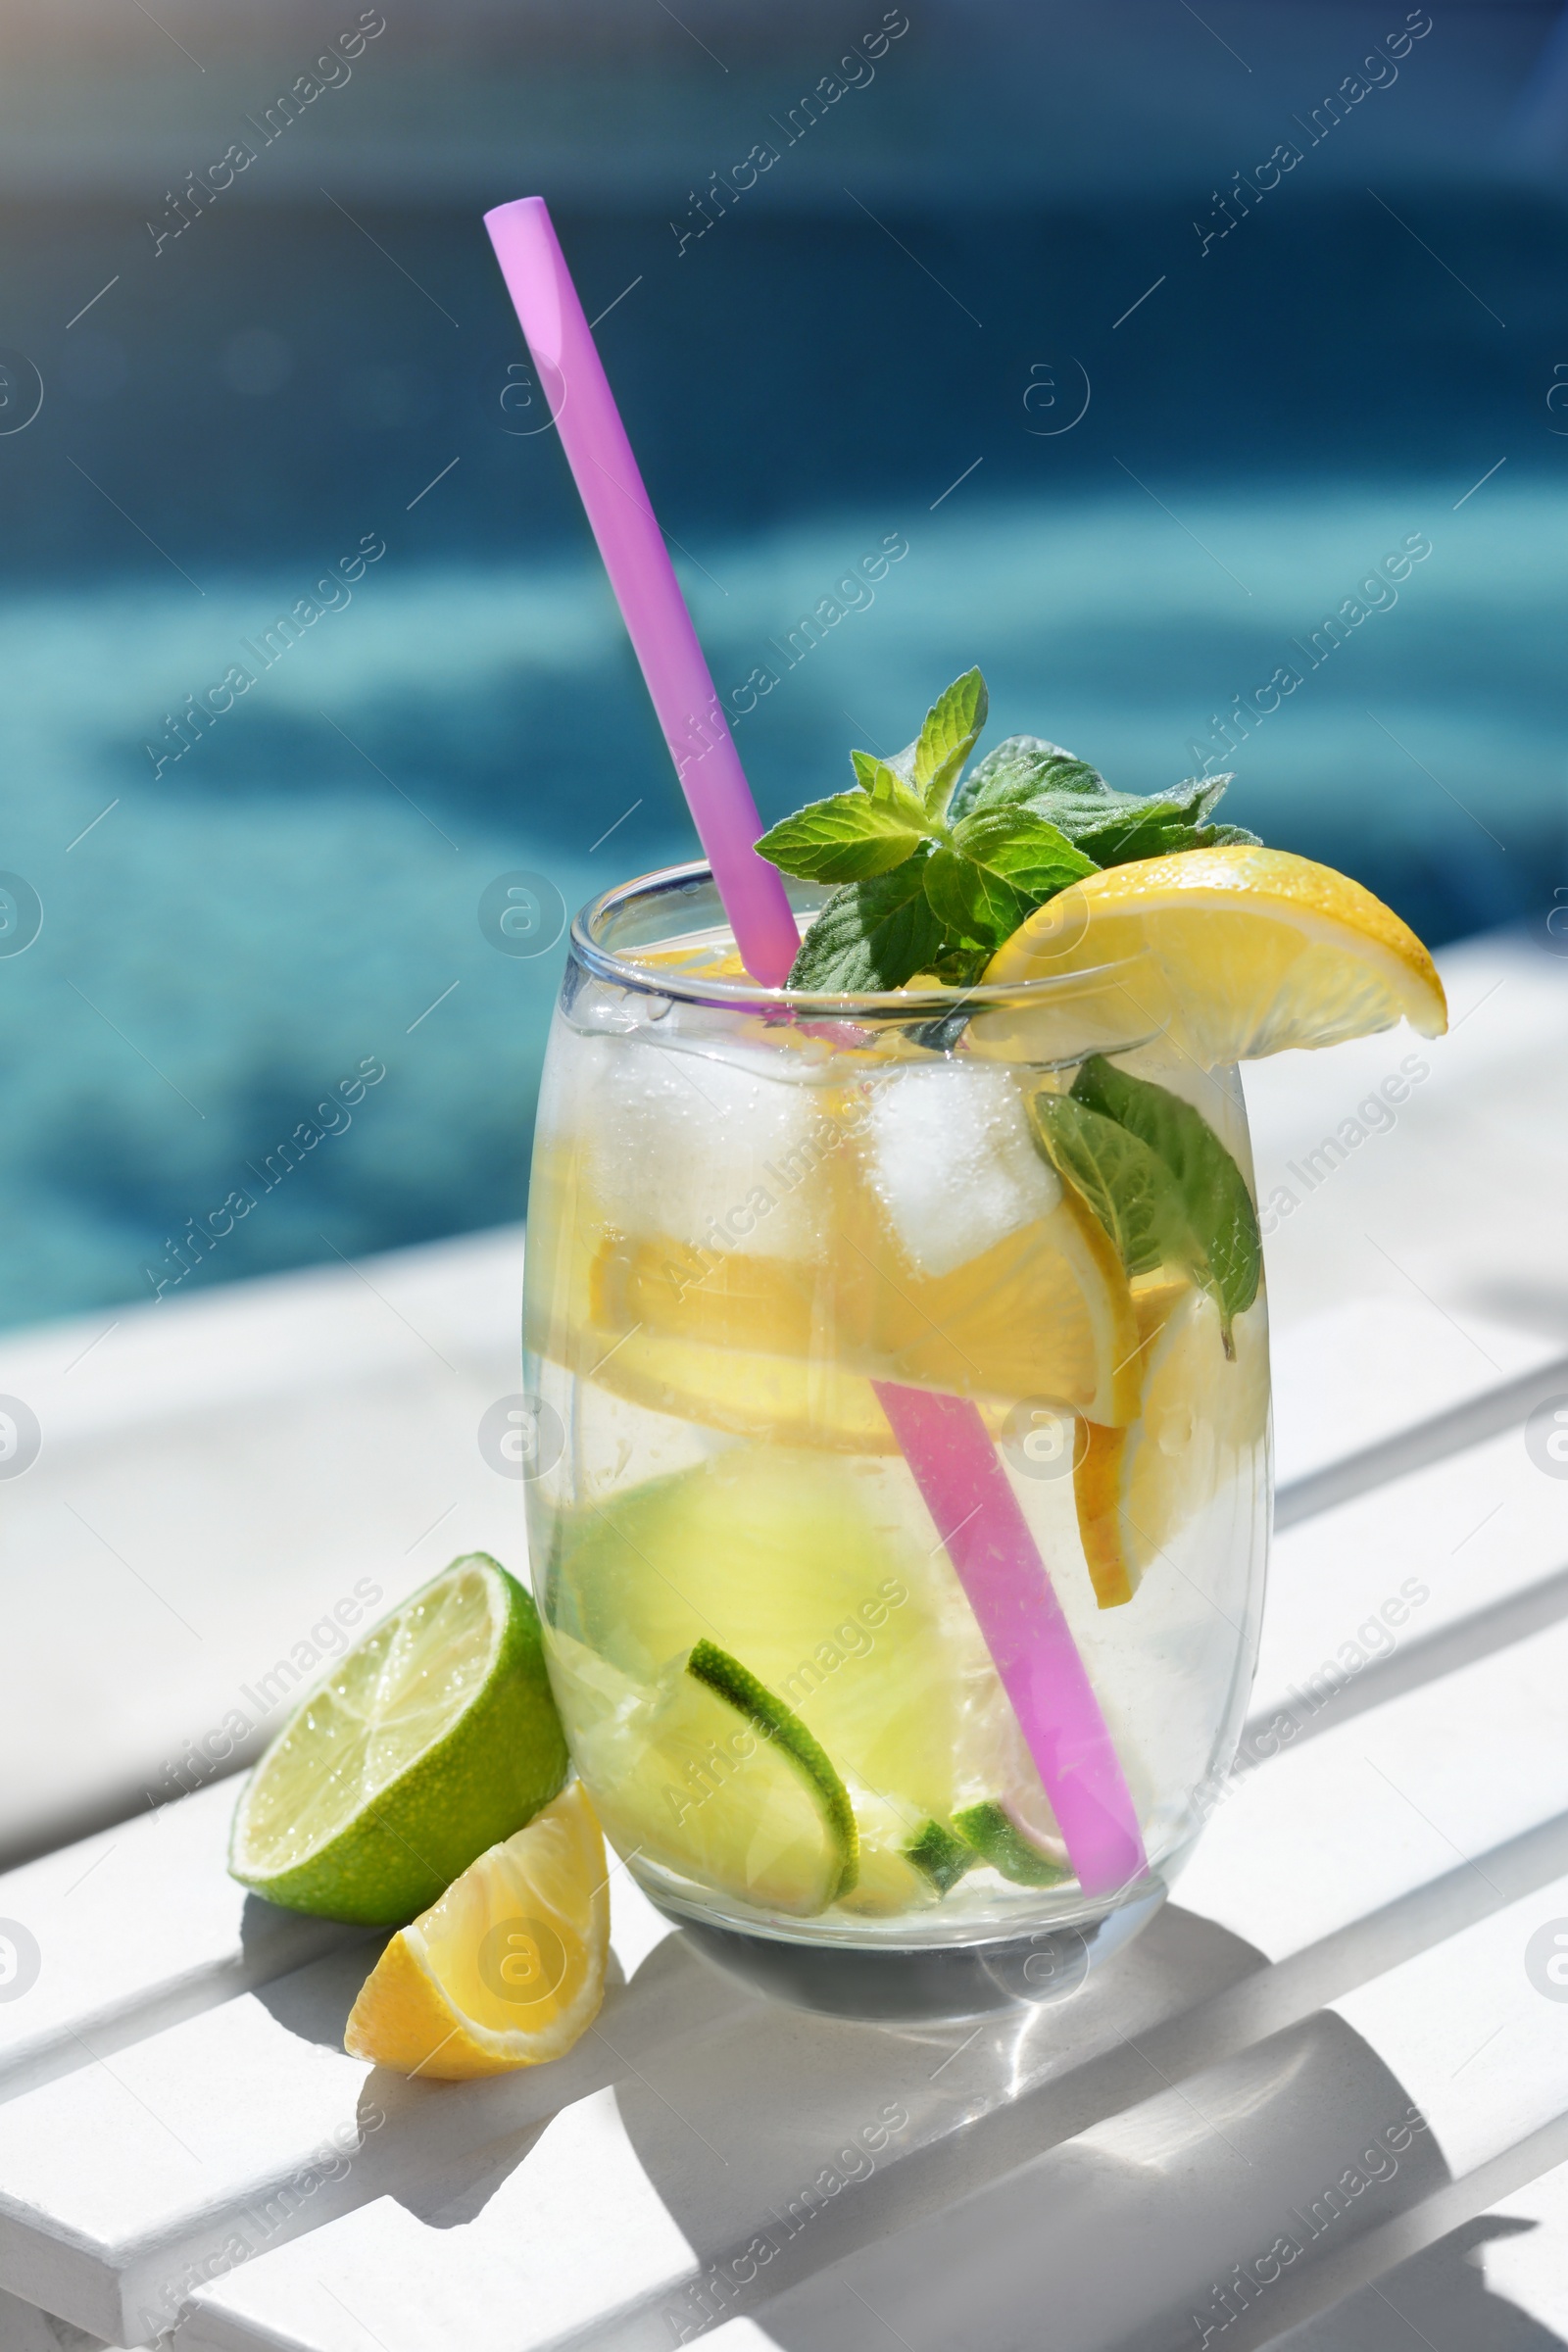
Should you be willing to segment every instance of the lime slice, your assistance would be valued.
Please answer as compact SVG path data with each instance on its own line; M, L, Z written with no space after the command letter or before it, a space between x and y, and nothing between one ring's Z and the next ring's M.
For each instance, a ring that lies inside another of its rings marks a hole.
M854 1889L840 1898L842 1908L862 1917L891 1918L931 1909L979 1859L973 1850L944 1825L901 1799L869 1790L852 1778L847 1781L858 1832L858 1872Z
M987 1800L960 1810L954 1818L954 1826L978 1857L1010 1882L1029 1886L1044 1887L1065 1883L1072 1875L1066 1864L1042 1850L1023 1835L999 1801Z
M976 1854L969 1842L935 1820L928 1820L907 1849L908 1860L924 1876L939 1894L946 1894L975 1862Z
M855 1813L840 1774L797 1715L730 1654L705 1639L654 1688L643 1686L569 1637L554 1632L549 1638L552 1675L572 1729L577 1765L611 1841L627 1860L646 1859L760 1908L802 1917L816 1914L855 1884L858 1840Z
M278 1905L352 1922L395 1926L429 1904L484 1851L523 1827L562 1787L569 1759L546 1677L537 1616L530 1596L486 1554L456 1560L350 1650L285 1723L243 1790L233 1825L228 1868L238 1881Z
M551 1584L550 1656L563 1717L597 1804L603 1791L585 1758L595 1729L626 1694L560 1673L562 1636L568 1636L649 1696L662 1688L703 1639L715 1640L800 1719L845 1780L899 1800L913 1829L1009 1782L1015 1722L966 1600L899 1467L779 1446L734 1446L699 1465L627 1491L566 1527ZM610 1809L601 1809L607 1833L621 1845Z
M685 1673L741 1715L771 1750L768 1760L788 1762L816 1808L839 1866L827 1899L850 1892L857 1878L858 1844L856 1819L845 1785L824 1750L796 1714L733 1657L707 1639L694 1645Z

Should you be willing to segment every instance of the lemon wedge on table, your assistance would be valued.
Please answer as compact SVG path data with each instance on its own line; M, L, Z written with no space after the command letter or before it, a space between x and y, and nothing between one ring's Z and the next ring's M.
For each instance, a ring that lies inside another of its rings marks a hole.
M344 2043L349 2054L424 2078L459 2081L510 2071L564 2056L592 2023L602 2003L609 1942L610 1909L604 1841L585 1790L574 1781L524 1829L480 1856L434 1904L394 1936L363 1987L348 2020Z
M1437 1036L1447 1027L1445 994L1431 957L1411 929L1361 885L1332 869L1285 852L1231 844L1113 866L1087 877L1046 904L997 952L983 976L988 987L1102 971L1105 990L1120 1000L1128 1041L1165 1031L1205 1067L1366 1036L1406 1019L1421 1036ZM1027 1051L1030 1028L1046 1011L1022 1007L980 1016L991 1053L1011 1039Z

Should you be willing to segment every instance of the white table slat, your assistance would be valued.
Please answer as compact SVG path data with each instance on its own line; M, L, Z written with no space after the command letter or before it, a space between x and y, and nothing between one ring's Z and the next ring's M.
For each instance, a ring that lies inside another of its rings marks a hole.
M479 2149L592 2093L643 2060L645 2042L662 2048L752 1997L690 1966L652 1979L627 2015L628 1994L612 1987L600 2026L566 2058L537 2071L456 2087L385 2074L348 2056L340 2044L345 2015L378 1948L372 1937L147 2038L10 2103L0 2136L0 2284L103 2334L140 2340L169 2317L210 2264L234 2260L319 2225L353 2203L462 2165ZM633 1968L670 1930L618 1872L619 1965Z
M0 2290L0 2347L5 2352L124 2352L124 2348L104 2346L102 2339Z
M1568 1916L1566 1877L1286 2031L1079 2134L967 2196L959 2181L948 2206L841 2259L757 2315L797 2352L852 2352L872 2333L929 2352L960 2340L988 2346L1020 2344L1049 2308L1054 2340L1081 2352L1161 2352L1180 2342L1271 2342L1318 2265L1336 2265L1376 2232L1397 2248L1401 2220L1419 2239L1425 2204L1449 2204L1466 2180L1568 2108L1560 2018L1523 1976L1524 1941L1543 1921ZM1537 2280L1554 2280L1560 2312L1568 2193L1560 2187L1542 2211L1554 2239L1532 2249ZM1330 2318L1288 2340L1348 2352L1352 2342L1385 2348L1405 2338L1385 2306L1383 2332L1341 2339ZM1455 2045L1455 2020L1474 2011L1503 2020L1497 2039L1474 2052ZM1483 2332L1470 2306L1471 2334L1452 2338L1456 2352L1516 2343L1513 2334ZM1287 2278L1292 2293L1271 2306L1269 2289ZM679 2305L666 2297L659 2316L670 2327ZM653 2328L615 2344L657 2341ZM609 2346L608 2330L576 2340Z
M651 2184L623 2127L612 2089L605 2088L554 2118L485 2204L483 2233L460 2227L429 2231L432 2243L464 2249L461 2291L455 2291L451 2261L391 2267L372 2249L365 2269L325 2267L313 2257L320 2232L281 2250L291 2286L288 2326L302 2341L370 2345L394 2324L400 2340L429 2352L478 2352L492 2342L518 2346L558 2340L643 2297L652 2278L675 2292L696 2259L693 2248ZM180 2349L256 2342L248 2324L217 2310L181 2329ZM584 2261L581 2199L590 2180L600 2223ZM401 2207L383 2201L370 2212L413 2220ZM476 2334L469 2314L488 2313L487 2332ZM564 2244L577 2249L576 2261L560 2261Z
M37 1978L24 1996L0 2004L0 2101L119 2049L159 2029L284 1973L344 1940L345 1930L250 1899L223 1869L234 1788L218 1786L0 1877L0 1919L19 1925L37 1947Z
M1568 1813L1568 1742L1563 1736L1563 1692L1568 1684L1568 1625L1438 1680L1276 1757L1230 1787L1177 1886L1181 1903L1243 1936L1273 1960L1281 1960L1421 1887L1463 1871L1467 1861ZM1453 1890L1456 1902L1485 1901L1488 1882L1476 1876ZM1504 1886L1498 1903L1520 1890Z
M1537 1931L1556 1921L1568 1925L1568 1873L1472 1926L1430 1951L1333 2004L1340 2015L1377 2050L1420 2106L1454 2176L1469 2173L1568 2109L1568 2038L1560 2006L1543 1995L1526 1972L1526 1947Z
M1339 1687L1352 1688L1381 1661L1468 1625L1479 1643L1499 1605L1547 1583L1568 1566L1568 1496L1563 1484L1544 1476L1527 1453L1522 1430L1514 1429L1413 1477L1406 1477L1281 1534L1276 1540L1258 1668L1249 1712L1254 1725L1282 1712L1305 1729ZM1568 1615L1568 1591L1558 1604Z
M1248 2043L1365 1973L1437 1965L1431 1951L1400 1968L1400 1924L1388 1907L1444 1881L1449 1927L1516 1892L1490 1848L1568 1812L1568 1767L1554 1696L1568 1665L1568 1628L1555 1655L1537 1664L1535 1645L1499 1654L1290 1753L1247 1781L1219 1812L1174 1911L1073 2003L988 2031L966 2051L959 2033L933 2034L916 2066L906 2065L909 2036L867 2036L883 2084L911 2117L877 2163L889 2187L845 2199L881 2230L899 2213L898 2158L942 2141L977 2115L1017 2116L1021 2094L1052 2079L1065 2096L1065 2077L1128 2038L1145 2057L1110 2074L1100 2088L1135 2113L1153 2101L1155 2137L1185 2114L1212 2112L1195 2075L1183 2080L1182 2019L1195 2010L1203 2018L1199 2056L1217 2039L1236 2048L1217 2071L1243 2070L1242 2108L1257 2094ZM669 2310L701 2317L704 2269L737 2254L815 2173L812 2157L851 2141L856 2114L878 2112L849 2060L859 2031L766 2012L688 2046L682 2086L659 2082L692 2125L680 2167L681 2126L669 2126L675 2153L649 2196L667 2198L677 2178L702 2213L699 2264L677 2293L662 2269L644 2279L645 2301L664 2328ZM555 2339L517 2318L520 2272L495 2319L492 2262L537 2264L540 2233L526 2217L530 2156L510 2183L508 2200L458 2231L431 2230L384 2200L226 2278L202 2294L191 2344L261 2345L298 2305L306 2276L347 2280L342 2297L393 2352L425 2352L425 2337L404 2318L389 2282L417 2275L472 2352L529 2352ZM752 2207L731 2211L724 2176L697 2140L709 2133L733 2170L737 2152L725 2132L722 2084L737 2080L770 2120L766 2163L747 2150ZM1304 1970L1294 2011L1258 2009L1247 1949L1278 1961L1302 1953L1322 1965ZM590 2268L606 2211L585 2175L577 2230L550 2251L564 2279ZM1419 1757L1429 1829L1380 1774L1378 1752ZM960 2192L977 2160L971 2140L955 2150L941 2204ZM360 2352L346 2326L304 2337L312 2352ZM1142 2127L1094 2124L1096 2090L1087 2086L1086 2142L1107 2131L1113 2147ZM1182 1914L1210 1950L1176 1954L1175 1932ZM1403 1928L1406 1945L1444 1932L1425 1911ZM1358 1823L1353 1875L1344 1870L1346 1821ZM809 2236L826 2254L835 2225L818 2221ZM1360 1921L1369 1929L1360 1951L1343 1934ZM1484 1877L1464 1869L1463 1854L1482 1853ZM1342 2113L1322 2128L1355 2135ZM769 2066L766 2053L793 2043L788 2059ZM691 2103L711 2079L712 2107ZM1221 1978L1245 1961L1229 1997ZM1322 2134L1306 2144L1321 2173Z
M1384 2269L1374 2281L1359 2283L1280 2341L1291 2352L1386 2352L1392 2342L1424 2340L1432 2352L1554 2352L1568 2337L1568 2165L1558 2165L1452 2229L1408 2258Z
M44 1429L44 1447L28 1474L6 1487L7 1548L0 1570L9 1644L0 1671L0 1847L13 1848L53 1821L62 1839L107 1804L176 1793L183 1746L224 1733L207 1753L227 1755L234 1709L252 1727L241 1751L254 1753L278 1727L301 1675L315 1679L361 1601L379 1591L384 1611L460 1551L482 1547L520 1569L525 1556L519 1491L490 1470L473 1441L481 1412L515 1386L521 1232L518 1228L368 1259L362 1271L333 1265L119 1309L71 1325L0 1335L0 1392L25 1398ZM69 1682L80 1698L69 1740L59 1738L60 1689Z
M1281 1490L1490 1393L1560 1360L1568 1349L1568 1323L1561 1332L1531 1331L1468 1308L1461 1325L1419 1296L1374 1296L1340 1302L1299 1320L1277 1318L1271 1337L1271 1382L1275 1414L1276 1477Z

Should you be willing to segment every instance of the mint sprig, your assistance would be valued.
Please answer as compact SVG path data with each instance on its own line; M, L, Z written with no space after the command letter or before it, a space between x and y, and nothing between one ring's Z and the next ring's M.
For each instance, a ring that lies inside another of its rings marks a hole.
M924 892L925 865L931 853L923 843L913 857L891 871L834 892L805 937L788 979L791 987L811 991L863 994L903 985L903 980L932 966L942 948L942 923ZM890 972L901 972L903 979L889 980Z
M810 804L774 826L758 844L759 853L789 874L837 886L803 941L788 985L832 994L895 990L923 971L956 986L972 984L994 953L1033 911L1071 883L1106 866L1223 842L1253 842L1246 830L1209 821L1229 776L1188 780L1166 792L1138 797L1113 790L1095 768L1039 737L1008 738L962 776L988 714L988 695L980 670L973 667L951 685L928 711L915 741L890 759L854 751L855 788Z

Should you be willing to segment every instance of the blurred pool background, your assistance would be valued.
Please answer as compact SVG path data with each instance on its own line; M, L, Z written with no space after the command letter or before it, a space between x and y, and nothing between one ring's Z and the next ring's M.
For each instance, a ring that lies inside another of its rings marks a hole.
M68 0L12 12L1 102L1 866L37 892L44 925L26 954L1 956L0 1319L13 1324L150 1297L179 1239L251 1179L335 1082L371 1060L387 1074L178 1290L493 1225L521 1214L535 1078L563 954L501 956L476 919L485 886L515 868L546 875L570 908L619 876L691 853L675 788L538 398L478 219L484 206L536 189L549 197L723 691L767 664L781 675L737 732L765 815L846 784L851 744L896 749L948 679L979 661L993 690L992 731L1049 734L1140 791L1212 764L1237 771L1225 814L1359 876L1436 943L1505 922L1566 947L1563 618L1568 573L1568 62L1554 6L1434 7L1115 0L1091 12L992 0L860 0L775 13L731 0L405 9L392 0L344 79L267 134L268 110L361 11L289 1L259 16L182 0L146 13ZM176 762L166 723L367 537L386 552ZM859 560L895 536L908 551L791 666L776 650ZM1311 635L1412 534L1432 551L1313 667ZM1223 759L1214 722L1285 664L1303 682ZM713 190L761 142L778 160L739 196ZM209 169L239 139L256 160L222 191ZM902 23L854 87L838 61ZM1285 141L1300 159L1261 194L1255 171Z

